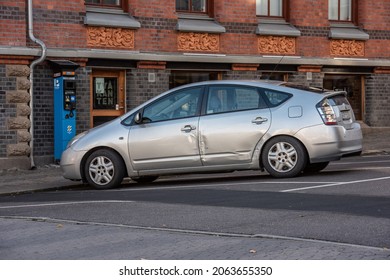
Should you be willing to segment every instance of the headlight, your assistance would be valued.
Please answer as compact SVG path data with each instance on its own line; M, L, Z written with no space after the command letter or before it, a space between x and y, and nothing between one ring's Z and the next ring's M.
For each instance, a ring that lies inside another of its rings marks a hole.
M85 131L81 133L72 138L68 143L66 148L68 149L70 147L74 144L80 139L85 136L88 132L89 131Z

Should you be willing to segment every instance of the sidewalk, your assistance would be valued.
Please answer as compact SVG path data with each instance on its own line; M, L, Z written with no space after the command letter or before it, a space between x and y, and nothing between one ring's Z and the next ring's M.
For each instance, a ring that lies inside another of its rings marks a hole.
M44 166L39 166L34 170L19 170L15 169L5 170L0 170L0 195L16 194L20 193L47 190L54 190L61 189L66 187L79 186L82 182L73 182L62 177L62 173L59 165L52 164ZM378 154L390 154L390 128L369 128L362 125L363 131L363 155Z

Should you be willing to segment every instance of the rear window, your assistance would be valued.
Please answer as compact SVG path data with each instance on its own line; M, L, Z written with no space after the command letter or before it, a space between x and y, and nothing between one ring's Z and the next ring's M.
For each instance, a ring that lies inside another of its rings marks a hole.
M344 104L349 105L349 103L347 99L344 95L336 95L338 96L333 96L329 98L328 98L330 105L335 106L339 106Z

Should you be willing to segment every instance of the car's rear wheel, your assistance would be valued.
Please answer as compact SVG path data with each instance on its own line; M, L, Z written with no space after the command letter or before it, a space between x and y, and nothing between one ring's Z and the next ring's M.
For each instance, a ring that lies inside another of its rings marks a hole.
M262 162L264 167L271 176L281 178L285 178L292 177L296 176L301 173L306 165L307 161L307 156L304 148L302 144L297 140L291 137L287 136L277 136L265 144L262 154Z
M142 184L146 183L150 183L158 179L158 176L141 176L139 177L131 177L130 179L138 183Z
M119 155L115 152L107 149L95 150L87 159L85 167L85 176L88 183L92 186L98 189L107 189L119 186L124 178L125 172L125 167L122 160Z

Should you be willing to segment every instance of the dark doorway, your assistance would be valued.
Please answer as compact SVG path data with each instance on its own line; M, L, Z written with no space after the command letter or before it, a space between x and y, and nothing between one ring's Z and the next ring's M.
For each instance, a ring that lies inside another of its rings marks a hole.
M327 89L337 90L341 90L346 91L348 95L348 99L353 109L355 116L356 120L362 120L363 116L362 95L363 97L362 86L362 77L359 75L326 74L323 82L323 87Z

